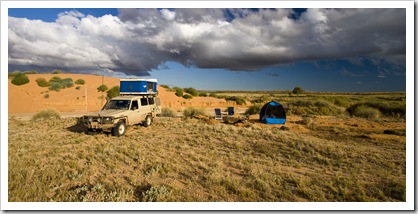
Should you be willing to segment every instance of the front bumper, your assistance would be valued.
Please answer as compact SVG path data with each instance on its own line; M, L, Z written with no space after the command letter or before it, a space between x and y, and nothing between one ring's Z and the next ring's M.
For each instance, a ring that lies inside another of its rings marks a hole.
M114 119L111 117L107 117L89 116L84 116L80 118L80 123L81 123L89 129L100 130L111 130L114 126L114 122L113 124Z

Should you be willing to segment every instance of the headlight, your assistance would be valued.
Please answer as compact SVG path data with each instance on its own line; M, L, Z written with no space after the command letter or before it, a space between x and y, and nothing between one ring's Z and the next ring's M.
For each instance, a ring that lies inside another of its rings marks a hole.
M103 123L112 123L112 120L114 120L110 117L104 117L103 119Z
M91 122L93 121L92 117L88 117L88 121Z
M101 122L101 118L97 118L97 122L100 123Z

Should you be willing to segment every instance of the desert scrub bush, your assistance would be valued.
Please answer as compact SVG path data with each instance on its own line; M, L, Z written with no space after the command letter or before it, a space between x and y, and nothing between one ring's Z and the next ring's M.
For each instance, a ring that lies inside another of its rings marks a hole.
M261 104L257 104L250 106L245 112L246 115L250 115L259 114L262 107Z
M44 97L45 98L49 98L50 95L49 94L45 94Z
M71 78L67 78L61 79L60 77L56 76L55 76L51 78L48 83L50 85L48 89L52 91L60 91L62 89L69 88L73 86L74 84L72 79Z
M41 111L37 113L32 116L31 120L36 122L37 121L47 120L54 119L60 119L60 114L55 111L51 109L47 109L45 110L41 110Z
M225 100L228 101L234 101L237 103L235 104L241 105L246 104L246 103L245 99L244 99L240 97L234 96L230 96L232 97L226 97Z
M350 106L351 102L352 102L350 98L346 97L335 97L333 101L334 103L334 105L344 107L346 108Z
M300 86L296 86L292 91L293 94L300 94L304 93L304 91Z
M110 100L111 99L114 97L118 96L120 93L120 88L119 86L115 86L113 87L107 91L107 96Z
M103 84L104 85L101 85L96 89L100 92L104 92L109 89L108 88L107 86Z
M347 112L351 115L353 115L356 109L360 106L365 106L374 108L379 110L382 114L386 116L399 117L405 117L406 113L406 106L405 102L384 102L386 103L380 102L366 102L362 103L358 103L354 104L347 108Z
M56 69L52 71L52 74L60 74L63 72L60 70Z
M174 87L173 90L175 91L175 95L179 97L182 97L183 95L184 90L178 87Z
M197 90L191 87L187 88L186 88L183 90L187 93L188 93L193 96L198 96L199 94Z
M11 83L15 85L19 85L17 86L23 85L29 83L30 80L29 79L26 74L20 73L19 73L12 79Z
M337 115L341 114L341 111L332 104L324 100L313 101L309 100L297 100L288 104L288 112L290 116L291 114L298 115Z
M79 79L75 81L75 84L80 85L84 85L85 84L85 80L81 79Z
M47 79L41 78L37 78L35 81L37 82L38 86L42 87L46 87L50 86L50 83L45 80Z
M52 77L49 81L49 83L61 83L62 79L60 77L56 76Z
M26 74L37 74L37 71L35 70L29 70L24 72Z
M209 97L218 98L218 95L215 93L211 93L210 92Z
M69 88L73 86L74 84L72 78L66 78L62 79L61 83L65 88Z
M165 108L162 108L161 112L161 116L166 117L176 117L176 112L172 109L167 107L163 107Z
M200 93L199 92L199 97L208 97L208 94L204 92Z
M79 86L78 86L74 89L79 90L82 88Z
M360 117L370 119L376 119L380 117L381 113L378 109L364 105L358 105L360 106L356 106L356 108L352 110L351 115L356 117Z
M57 83L55 82L51 84L52 85L47 88L51 91L58 91L56 92L60 91L60 90L65 88L64 85L60 84L62 83Z
M8 78L13 78L20 73L22 73L18 70L14 70L16 71L10 72L8 74Z
M170 190L166 187L165 186L162 186L158 187L152 187L148 190L144 192L142 192L142 201L145 202L152 202L163 201L166 197L171 195L172 194L172 190Z
M186 94L182 96L184 99L192 99L193 97L193 96L189 94Z
M251 103L257 104L260 103L265 103L271 100L270 96L266 95L262 95L262 96L252 100Z
M187 107L184 111L183 109L183 116L186 117L191 117L201 115L205 115L205 113L203 109L199 108L197 108L190 106L191 107Z
M163 85L165 84L159 86L161 86L162 87L169 90L172 89L167 85Z

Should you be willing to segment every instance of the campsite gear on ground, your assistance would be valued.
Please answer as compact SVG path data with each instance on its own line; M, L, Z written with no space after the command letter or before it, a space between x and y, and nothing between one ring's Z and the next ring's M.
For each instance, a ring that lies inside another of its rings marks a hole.
M234 115L234 107L228 107L227 112L228 110L228 115L229 117L233 117Z
M215 108L215 119L218 120L222 120L222 114L220 108Z
M286 120L286 113L284 108L280 103L273 101L266 103L262 108L260 112L260 121L267 124L285 124Z

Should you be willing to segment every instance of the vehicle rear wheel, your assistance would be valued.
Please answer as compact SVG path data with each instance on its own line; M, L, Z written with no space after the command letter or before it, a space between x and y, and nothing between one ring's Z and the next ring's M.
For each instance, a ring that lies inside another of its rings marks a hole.
M112 131L113 135L116 136L123 136L126 132L126 124L124 122L120 122L116 124Z
M152 122L152 120L150 116L147 116L144 122L143 121L143 126L146 127L150 126Z

